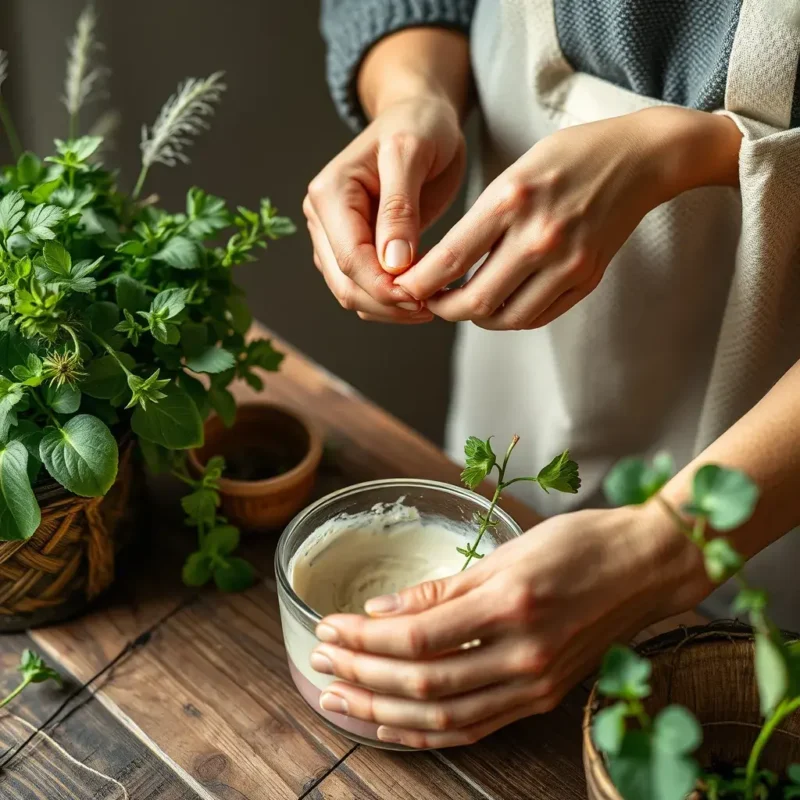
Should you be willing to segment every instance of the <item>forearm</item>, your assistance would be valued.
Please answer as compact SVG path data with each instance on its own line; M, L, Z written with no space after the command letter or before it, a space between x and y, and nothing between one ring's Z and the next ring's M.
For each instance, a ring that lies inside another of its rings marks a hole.
M468 38L460 32L439 28L426 28L422 27L403 30L387 37L372 48L365 58L358 75L358 95L368 117L373 118L392 103L427 95L447 98L462 120L466 117L471 99L471 76Z
M800 362L798 362L755 407L674 478L662 492L663 497L677 507L689 498L693 473L703 464L714 463L744 471L759 486L761 494L754 514L748 523L727 535L736 549L746 558L750 558L800 523L800 386Z

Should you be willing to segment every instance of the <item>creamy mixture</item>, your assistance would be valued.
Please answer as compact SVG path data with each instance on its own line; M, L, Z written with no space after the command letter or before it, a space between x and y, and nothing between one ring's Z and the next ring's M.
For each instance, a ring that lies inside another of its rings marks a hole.
M393 593L422 582L455 574L462 568L465 559L455 548L465 548L475 534L474 529L457 530L445 521L422 521L416 509L402 504L402 499L392 505L378 505L368 512L338 517L321 526L297 553L290 563L289 578L296 593L313 609L323 616L332 613L363 613L365 602L372 597ZM493 548L485 536L483 551L487 552Z

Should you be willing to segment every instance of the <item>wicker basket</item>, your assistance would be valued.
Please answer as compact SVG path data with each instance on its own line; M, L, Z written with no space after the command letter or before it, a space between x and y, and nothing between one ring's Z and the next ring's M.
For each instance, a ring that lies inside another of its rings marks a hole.
M683 705L693 712L703 727L704 741L697 755L703 767L715 769L745 764L762 723L754 668L754 646L751 628L737 623L719 622L709 626L676 630L647 641L638 648L640 654L649 658L653 667L652 682L653 694L645 704L650 714L669 704ZM596 750L591 737L591 726L595 712L604 705L594 686L584 714L583 733L584 766L589 800L623 800L608 776L602 755ZM764 753L761 765L780 774L792 763L800 762L800 713L795 713L774 733Z
M134 462L134 443L128 437L120 444L120 462L117 480L106 496L101 498L76 497L52 481L36 486L35 493L42 511L41 525L27 541L0 542L0 632L17 631L63 620L78 613L113 582L116 553L129 537L135 524L131 514L137 506L135 498L142 489L143 480L140 467Z

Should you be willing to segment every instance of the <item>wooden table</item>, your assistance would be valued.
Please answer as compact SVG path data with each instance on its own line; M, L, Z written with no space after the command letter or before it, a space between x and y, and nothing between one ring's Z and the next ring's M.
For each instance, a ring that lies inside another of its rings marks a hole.
M150 503L149 543L128 557L116 586L94 611L70 623L15 636L0 637L0 689L15 683L13 667L23 647L34 646L70 678L63 691L50 684L33 687L9 708L31 726L0 716L0 798L122 798L143 799L213 798L221 800L354 799L462 800L470 797L497 800L568 800L585 796L580 749L581 712L588 692L579 686L554 713L524 720L469 748L400 755L356 745L329 730L302 701L291 682L283 648L272 562L277 535L247 538L244 554L257 566L263 578L248 592L236 595L190 590L180 584L180 564L192 543L181 522L176 486L154 483ZM317 491L320 495L344 485L380 477L423 477L457 483L459 471L438 449L358 395L353 389L292 351L279 375L268 376L265 397L302 411L325 430L328 447ZM536 519L531 510L513 500L505 505L523 526ZM239 386L239 400L252 399L253 391Z

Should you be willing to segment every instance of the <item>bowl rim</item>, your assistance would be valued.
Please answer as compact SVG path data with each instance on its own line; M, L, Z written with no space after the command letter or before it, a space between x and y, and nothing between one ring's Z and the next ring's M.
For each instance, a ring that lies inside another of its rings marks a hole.
M305 429L309 440L308 447L302 459L293 467L284 473L273 477L250 481L231 478L227 478L223 475L218 481L219 488L222 493L232 495L259 495L279 490L292 485L305 478L309 472L314 472L321 461L323 453L323 438L318 426L303 413L283 404L269 401L245 401L237 404L237 412L249 413L268 410L276 411L295 420ZM187 450L187 457L192 468L202 473L204 465L198 455L199 447ZM204 428L213 419L222 419L214 412L204 423Z
M304 519L329 503L352 494L357 494L377 487L393 487L428 488L459 496L474 502L488 510L491 505L491 500L476 492L457 485L435 480L410 478L391 478L367 481L348 486L324 496L300 511L288 524L280 536L275 552L274 565L278 586L287 594L295 608L314 626L324 618L309 606L296 594L282 565L282 556L291 533L302 523ZM513 532L517 538L525 532L508 512L498 506L493 511Z

